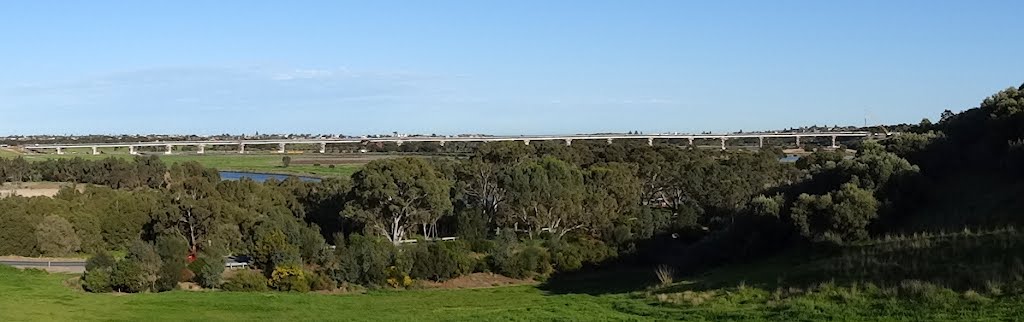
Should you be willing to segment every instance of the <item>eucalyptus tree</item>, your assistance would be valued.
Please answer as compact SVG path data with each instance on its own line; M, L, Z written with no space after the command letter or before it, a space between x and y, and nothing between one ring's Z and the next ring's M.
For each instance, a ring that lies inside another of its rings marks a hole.
M379 233L395 244L405 239L415 225L421 225L425 236L429 236L440 218L451 211L450 187L451 183L447 180L427 161L420 158L397 158L372 161L352 176L352 186L349 203L341 214L362 222L368 230Z

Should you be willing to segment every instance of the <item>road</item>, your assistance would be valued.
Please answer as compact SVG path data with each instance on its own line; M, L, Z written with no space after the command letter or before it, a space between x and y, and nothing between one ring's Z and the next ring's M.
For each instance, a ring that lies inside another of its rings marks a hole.
M0 264L7 265L19 268L36 268L56 272L67 272L80 273L85 271L85 260L60 260L30 259L26 258L24 259L0 259Z

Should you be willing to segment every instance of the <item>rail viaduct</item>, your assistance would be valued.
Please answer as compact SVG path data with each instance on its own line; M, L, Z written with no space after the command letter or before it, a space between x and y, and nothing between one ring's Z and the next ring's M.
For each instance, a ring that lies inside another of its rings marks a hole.
M172 154L175 146L195 146L198 154L205 154L205 147L230 145L237 146L238 153L245 153L245 147L253 145L278 145L278 153L285 153L287 144L296 144L319 145L319 153L325 153L328 144L346 144L359 143L364 144L390 142L400 145L406 142L437 142L442 146L449 142L486 142L519 141L527 145L534 141L561 141L570 146L574 140L604 140L610 143L616 139L647 140L648 145L653 145L656 140L687 140L691 146L695 140L718 140L722 149L726 149L726 141L732 139L758 139L758 147L763 147L766 139L775 138L794 139L795 146L799 147L801 138L831 138L831 147L838 147L837 140L841 138L864 138L873 135L868 132L786 132L784 133L745 133L723 134L663 134L641 135L624 134L602 135L534 135L512 136L423 136L401 137L350 138L248 140L167 141L69 144L38 144L22 146L24 149L37 152L52 150L59 154L64 154L64 149L79 148L91 148L93 154L99 154L99 148L115 147L128 148L131 154L137 154L137 147L166 147L166 154Z

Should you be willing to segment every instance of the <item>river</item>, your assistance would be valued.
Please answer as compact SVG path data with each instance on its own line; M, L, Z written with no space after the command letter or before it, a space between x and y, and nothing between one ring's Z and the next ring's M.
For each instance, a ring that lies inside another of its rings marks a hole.
M255 173L231 171L218 171L222 180L239 180L243 178L248 178L257 182L263 182L269 179L274 179L282 181L294 175L275 174L265 173ZM304 176L297 176L301 181L314 182L318 182L322 180L320 178Z

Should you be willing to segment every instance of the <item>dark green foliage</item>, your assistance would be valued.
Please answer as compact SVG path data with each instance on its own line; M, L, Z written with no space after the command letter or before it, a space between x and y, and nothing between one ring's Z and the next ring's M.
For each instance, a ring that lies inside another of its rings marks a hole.
M87 291L95 293L105 293L113 291L112 282L112 275L113 267L94 267L94 268L86 271L82 276L82 286Z
M90 270L100 268L113 268L116 263L115 259L111 255L105 251L101 251L87 259L85 268L87 271Z
M221 288L226 291L243 292L263 292L269 290L267 278L260 272L256 270L243 269L234 273L233 275L226 279Z
M176 289L179 282L184 281L182 274L187 268L188 245L186 240L181 235L163 235L157 238L155 248L161 259L161 264L159 272L159 276L156 282L156 287L157 291L164 291Z
M420 279L427 279L435 281L443 281L470 273L471 273L475 266L475 262L469 255L469 251L468 246L460 242L437 242L419 245L404 249L411 254L412 267L409 274L411 278Z
M152 282L149 280L151 276L145 267L143 263L137 260L125 259L117 262L111 274L110 283L112 289L120 292L135 293L151 290Z
M261 227L256 231L255 244L252 253L256 265L264 270L265 275L269 276L278 265L294 265L301 264L301 259L299 249L296 245L291 244L280 229L274 228Z
M290 166L291 162L291 157L289 156L286 156L282 157L282 166L286 168Z
M396 262L398 258L395 246L387 240L380 238L366 237L357 234L350 237L347 255L351 258L357 273L356 283L369 286L382 286L386 285L386 269L390 266L398 266Z
M221 276L225 268L225 261L221 250L211 249L200 253L197 257L195 261L191 263L190 268L195 274L194 281L201 286L205 288L216 288L220 287L221 281Z

